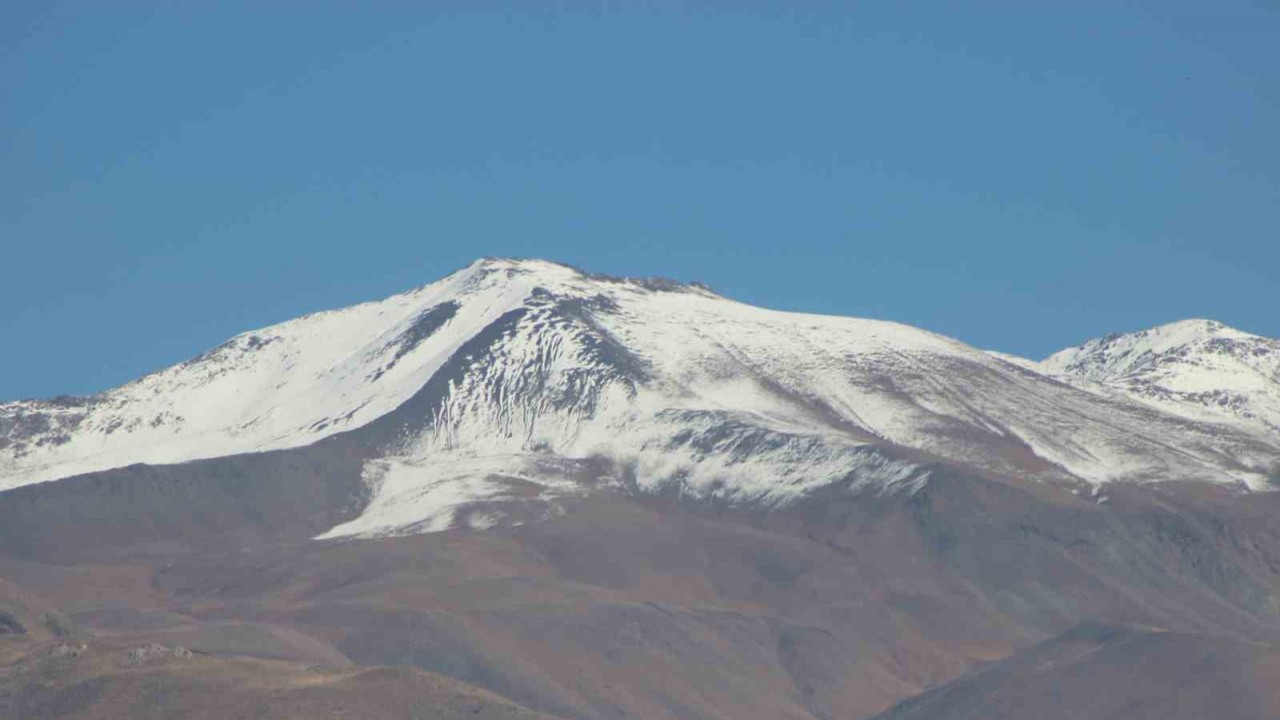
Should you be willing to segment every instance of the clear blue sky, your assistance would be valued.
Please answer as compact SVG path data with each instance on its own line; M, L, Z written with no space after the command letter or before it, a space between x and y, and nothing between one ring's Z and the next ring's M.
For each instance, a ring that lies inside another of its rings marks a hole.
M1259 333L1280 337L1280 4L1237 0L921 2L556 2L93 1L9 0L0 4L0 399L92 392L187 358L242 330L419 286L485 255L548 257L596 271L702 280L731 297L771 307L900 320L1006 352L1037 356L1095 335L1203 315Z

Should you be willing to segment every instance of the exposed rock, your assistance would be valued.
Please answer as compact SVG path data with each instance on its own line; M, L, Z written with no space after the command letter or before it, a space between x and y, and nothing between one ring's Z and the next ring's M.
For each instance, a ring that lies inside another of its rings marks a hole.
M156 643L151 643L147 645L132 648L127 651L127 663L132 666L139 666L150 663L164 660L190 658L194 654L188 648L180 646L171 647Z
M88 649L87 644L74 644L60 643L49 650L49 656L56 658L80 658Z

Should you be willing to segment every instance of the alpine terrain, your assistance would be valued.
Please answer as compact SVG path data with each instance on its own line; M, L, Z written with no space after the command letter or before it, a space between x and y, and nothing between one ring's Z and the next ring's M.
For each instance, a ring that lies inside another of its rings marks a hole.
M432 284L382 301L324 312L242 334L195 358L99 395L0 403L0 718L229 717L775 718L1280 717L1280 453L1280 343L1200 319L1093 340L1039 362L992 353L913 327L882 321L769 311L733 301L700 284L594 275L548 261L484 259Z

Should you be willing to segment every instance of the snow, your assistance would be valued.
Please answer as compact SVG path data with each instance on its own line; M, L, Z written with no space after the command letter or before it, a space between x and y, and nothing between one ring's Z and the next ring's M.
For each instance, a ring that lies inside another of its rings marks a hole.
M1037 372L1032 361L1010 362L944 337L895 323L761 310L706 293L652 292L639 285L583 285L571 281L554 291L587 296L606 295L612 310L594 316L600 329L642 360L651 378L634 386L590 353L584 329L560 325L552 336L538 330L553 321L533 315L452 392L441 413L442 422L402 456L385 460L392 482L383 482L362 518L330 531L326 537L419 531L408 519L429 516L435 528L450 526L453 511L476 501L479 490L458 498L442 491L420 494L423 487L446 487L450 471L439 475L433 462L462 454L493 472L520 464L512 459L534 447L557 457L606 457L632 473L639 490L654 492L675 484L688 496L779 506L836 482L849 481L851 489L914 492L928 480L929 468L881 453L881 448L908 447L978 470L1045 480L1088 482L1191 480L1258 489L1266 486L1263 469L1276 448L1222 436L1214 430L1155 414L1117 394L1086 392ZM546 399L558 398L574 370L587 370L601 386L556 409ZM554 489L562 497L590 491L570 485ZM1239 467L1222 463L1223 452L1242 460ZM540 393L527 398L522 388L534 385Z
M361 516L321 534L320 539L350 536L370 536L443 531L453 526L459 512L474 504L482 503L486 506L506 502L545 504L559 498L583 495L581 486L565 478L552 463L549 468L545 458L527 454L479 456L463 453L449 455L442 459L425 459L417 462L405 459L375 461L365 468L366 481L378 489L373 500ZM489 528L501 518L501 513L483 512L467 516L472 529ZM554 512L553 506L543 512Z
M1187 372L1161 375L1168 387L1184 393L1226 388L1262 395L1270 385L1244 372L1227 341L1254 344L1255 338L1206 321L1191 321L1131 340L1115 337L1038 362L981 351L951 339L897 323L765 310L723 298L699 286L595 276L546 261L483 260L431 285L386 300L306 317L239 336L211 353L76 405L30 402L0 405L0 430L9 426L10 446L0 450L0 490L133 463L164 463L299 446L365 425L399 407L438 373L451 372L418 431L368 461L363 474L373 493L364 513L321 537L373 536L525 522L560 512L572 499L603 491L654 492L673 488L694 498L777 507L838 483L854 492L917 492L941 464L976 472L1067 484L1183 480L1262 490L1280 455L1278 436L1224 428L1196 414L1172 413L1113 384L1147 367L1145 357L1160 355L1184 360L1182 347L1205 347ZM465 361L454 354L478 337L485 346ZM502 317L504 332L485 334ZM1181 365L1161 360L1161 372Z
M1138 332L1108 336L1057 353L1041 363L1044 370L1074 382L1087 381L1116 390L1159 409L1193 419L1223 423L1273 436L1280 432L1280 341L1249 334L1210 320L1197 319L1178 322Z
M137 463L161 464L306 445L343 430L359 427L397 407L422 386L465 340L524 299L529 287L501 281L479 262L434 284L381 301L312 315L237 336L204 356L159 372L99 396L85 409L63 410L46 402L24 401L0 405L0 422L34 413L51 414L62 420L54 425L75 426L61 443L56 434L0 451L0 490ZM387 368L399 349L396 343L421 314L449 300L461 303L454 318Z

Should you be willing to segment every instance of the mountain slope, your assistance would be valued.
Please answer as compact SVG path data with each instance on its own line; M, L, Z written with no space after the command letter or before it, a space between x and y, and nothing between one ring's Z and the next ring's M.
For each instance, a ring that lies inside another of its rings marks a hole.
M164 529L146 521L156 510L126 506L116 518L103 518L103 507L85 508L93 524L51 514L83 480L40 484L0 495L0 511L19 493L46 498L28 508L37 520L24 534L59 542L55 558L38 551L15 559L8 513L0 513L0 574L57 606L94 637L185 646L197 653L289 659L306 645L362 666L413 665L485 688L526 707L560 717L735 720L863 718L1083 622L1142 625L1228 638L1280 642L1280 538L1275 521L1280 493L1240 494L1225 486L1120 484L1108 490L1111 501L1100 504L1050 484L1013 484L939 470L917 494L853 494L834 488L769 512L696 502L687 498L598 494L575 503L564 515L521 526L336 542L309 542L299 533L275 543L243 543L231 531L196 548L184 548L183 523ZM165 493L162 484L140 488L127 476L114 484L134 497ZM196 493L177 512L196 516L205 497ZM121 526L144 529L122 543ZM192 492L220 483L212 472ZM306 456L312 447L281 452Z
M1046 370L1115 388L1157 408L1191 418L1230 423L1238 427L1251 428L1273 436L1280 433L1280 341L1252 335L1209 320L1187 320L1133 333L1109 335L1056 353L1041 364Z
M104 643L44 644L0 672L0 716L28 720L93 720L182 718L212 720L251 717L263 720L311 720L315 718L360 718L364 720L396 720L413 716L443 720L556 720L551 716L529 710L486 691L430 672L409 668L340 668L240 657L222 658L156 644L126 646L117 637Z
M0 419L0 615L0 716L17 702L27 717L218 711L211 697L269 718L354 713L395 717L472 712L600 719L717 720L866 718L887 711L946 712L945 696L977 714L1018 703L1018 717L1051 716L1062 677L1084 698L1114 699L1133 718L1167 717L1166 695L1240 699L1211 707L1246 717L1274 662L1247 649L1280 642L1280 493L1260 492L1279 455L1275 433L1166 411L1113 388L894 323L774 312L732 302L696 285L592 276L551 262L485 260L413 293L248 333L204 356L92 399L6 404ZM1067 632L1080 625L1140 627L1132 644ZM1223 660L1193 676L1175 659L1204 650ZM190 648L195 657L145 650L157 663L130 665L131 648ZM1050 662L1029 675L1019 671L1026 657ZM154 423L158 407L183 420Z
M1264 489L1280 457L1277 438L1237 432L1159 411L1121 396L1090 392L938 335L894 323L770 311L737 303L695 285L597 276L543 261L482 260L432 285L383 301L315 315L239 336L205 355L94 398L0 405L0 487L11 487L138 463L168 463L309 445L330 437L358 438L371 499L362 515L331 530L326 537L443 530L456 524L479 527L556 513L563 499L611 488L631 492L676 492L726 502L781 506L836 482L877 492L917 491L936 462L1002 477L1071 484L1178 480Z
M485 295L482 301L461 306L454 299L470 295L467 273L458 273L437 283L381 302L315 314L238 336L198 357L97 396L0 404L0 487L11 487L141 462L156 464L307 445L341 430L359 426L390 411L412 395L467 337L522 300L518 286Z
M1122 627L1081 626L907 701L873 720L1016 720L1020 718L1118 720L1139 717L1194 720L1210 717L1238 720L1265 720L1280 715L1280 694L1275 688L1280 678L1280 646L1214 637Z

